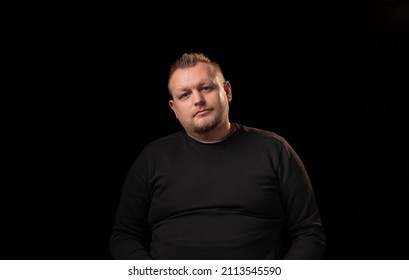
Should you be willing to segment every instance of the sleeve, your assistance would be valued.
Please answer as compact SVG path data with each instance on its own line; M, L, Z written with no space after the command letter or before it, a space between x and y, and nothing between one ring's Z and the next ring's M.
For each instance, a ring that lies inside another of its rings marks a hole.
M123 184L122 191L117 210L115 215L113 228L110 239L110 252L113 258L122 260L129 259L152 259L149 253L150 233L150 227L148 221L148 214L150 205L151 195L148 173L148 167L146 158L143 152L137 159L131 167Z
M304 165L295 151L288 143L284 141L284 148L281 154L279 171L280 177L280 190L286 215L288 244L288 250L285 252L284 259L321 259L324 253L326 242L326 234L323 226L313 190L310 180Z

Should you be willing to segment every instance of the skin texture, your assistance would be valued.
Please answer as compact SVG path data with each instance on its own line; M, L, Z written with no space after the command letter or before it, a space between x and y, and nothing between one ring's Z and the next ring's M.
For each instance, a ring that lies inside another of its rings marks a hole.
M169 102L170 107L181 124L189 136L198 141L208 143L217 142L222 140L234 132L235 128L229 121L229 103L232 99L232 93L231 84L223 79L222 75L211 65L202 61L192 67L177 69L174 73L169 81L169 87L173 98Z

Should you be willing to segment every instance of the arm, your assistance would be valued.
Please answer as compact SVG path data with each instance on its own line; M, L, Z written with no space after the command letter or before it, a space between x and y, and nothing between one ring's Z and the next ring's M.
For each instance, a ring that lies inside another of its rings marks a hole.
M152 259L149 254L150 228L148 222L148 213L150 205L151 193L148 182L146 162L141 155L132 166L127 176L123 186L121 196L115 217L113 229L110 240L110 252L114 259Z
M325 232L321 220L319 210L316 203L315 198L309 177L301 160L291 146L286 142L284 142L284 148L282 152L280 160L281 162L279 172L281 180L280 188L284 207L286 213L287 229L287 233L289 240L289 246L287 251L285 252L284 259L321 259L325 250L326 238Z

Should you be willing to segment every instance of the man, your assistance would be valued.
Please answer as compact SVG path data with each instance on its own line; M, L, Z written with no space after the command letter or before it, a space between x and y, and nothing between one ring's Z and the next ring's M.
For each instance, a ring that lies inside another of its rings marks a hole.
M171 97L169 104L184 130L148 143L132 166L124 183L110 242L111 255L116 259L319 259L323 256L325 245L325 234L309 177L301 160L285 139L275 133L230 122L229 117L229 103L232 99L232 86L225 80L220 66L201 53L185 53L171 66L168 87Z

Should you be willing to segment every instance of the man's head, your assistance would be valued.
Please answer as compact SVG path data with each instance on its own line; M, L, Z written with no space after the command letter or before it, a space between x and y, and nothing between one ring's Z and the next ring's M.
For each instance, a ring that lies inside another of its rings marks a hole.
M180 58L175 61L170 70L168 82L168 88L171 98L169 101L169 105L182 125L189 134L204 134L218 128L225 127L229 122L228 118L229 104L232 98L230 83L225 80L219 64L212 62L206 55L199 53L185 53Z

